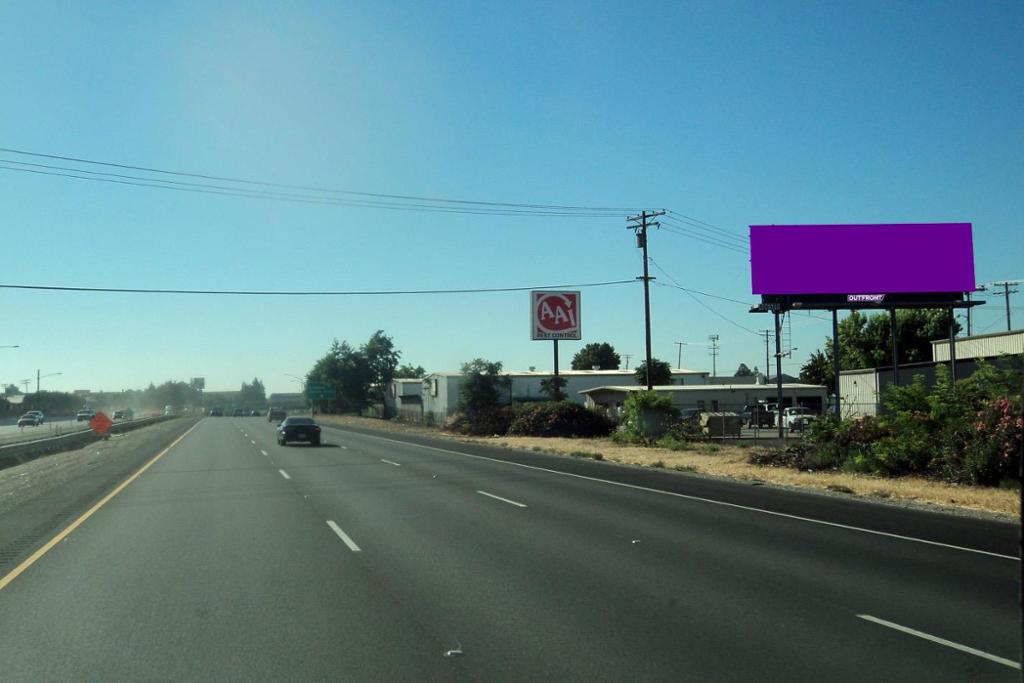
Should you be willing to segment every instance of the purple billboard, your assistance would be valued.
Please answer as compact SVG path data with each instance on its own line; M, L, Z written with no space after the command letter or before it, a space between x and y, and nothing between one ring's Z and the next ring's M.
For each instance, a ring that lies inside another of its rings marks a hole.
M845 294L850 298L858 295L875 296L893 293L952 293L973 291L975 287L971 223L920 223L908 224L812 225L750 225L752 292L759 295Z

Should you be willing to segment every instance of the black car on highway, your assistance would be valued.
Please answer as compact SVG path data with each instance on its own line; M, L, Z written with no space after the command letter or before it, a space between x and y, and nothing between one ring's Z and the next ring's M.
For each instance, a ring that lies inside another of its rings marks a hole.
M321 446L321 429L312 417L303 417L293 416L285 418L278 427L277 432L278 444L283 446L290 442L303 442L308 443L312 446Z

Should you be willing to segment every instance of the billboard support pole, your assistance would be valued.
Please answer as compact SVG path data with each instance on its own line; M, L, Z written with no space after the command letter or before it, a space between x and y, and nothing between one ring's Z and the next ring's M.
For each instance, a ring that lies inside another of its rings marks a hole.
M553 374L556 379L559 375L559 363L558 344L558 340L554 338L553 343Z
M956 381L956 361L955 338L955 319L954 308L949 307L949 337L950 359L950 376L951 386L955 393Z
M834 394L834 414L837 419L841 419L840 396L840 380L841 358L838 327L838 310L833 308L832 313L833 370Z
M899 374L898 351L896 308L890 308L890 330L892 342L892 354L893 376L892 381L894 385L898 387L900 385Z
M774 311L776 359L776 377L777 399L777 422L778 436L781 440L784 436L783 429L783 397L781 337L780 331L781 325L779 311Z

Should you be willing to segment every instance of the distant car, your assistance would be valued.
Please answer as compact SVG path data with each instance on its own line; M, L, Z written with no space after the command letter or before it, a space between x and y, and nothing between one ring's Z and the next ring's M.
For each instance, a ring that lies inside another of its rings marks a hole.
M774 426L774 415L765 404L751 404L744 407L743 414L743 421L749 427L756 427L761 428Z
M251 417L257 417L261 414L260 411L253 409L255 410L250 410L249 414L247 414Z
M293 416L285 419L279 426L277 430L277 438L279 445L285 446L290 441L308 443L312 446L321 446L321 430L312 417L297 417Z
M286 410L279 408L269 408L267 415L267 421L271 422L284 420L287 416Z
M238 417L242 417L244 414L243 410L240 408L233 410L233 416Z
M25 413L25 415L30 415L34 416L36 420L36 424L39 425L43 424L45 420L44 414L40 411L36 410L32 410Z
M88 421L92 420L95 416L95 412L91 410L87 409L83 409L78 411L76 415L76 421L80 422L83 421Z
M223 416L223 410L220 408L214 408L209 411L209 416L213 417L216 416Z
M117 420L129 420L133 419L133 411L130 409L125 409L123 410L115 410L113 414L112 419Z
M19 427L33 426L33 427L37 426L42 423L37 420L37 415L30 413L26 413L19 418L17 425Z
M808 408L800 406L788 407L783 410L783 426L788 429L794 431L800 431L807 428L808 425L812 420L817 419L818 415Z
M168 405L164 407L163 416L177 416L179 411L174 405Z

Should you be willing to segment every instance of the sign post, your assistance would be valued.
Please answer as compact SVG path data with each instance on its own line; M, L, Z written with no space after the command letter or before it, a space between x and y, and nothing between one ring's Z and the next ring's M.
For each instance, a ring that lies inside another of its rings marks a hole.
M555 378L559 377L559 367L558 344L559 340L578 340L582 339L581 328L581 296L579 291L564 291L560 292L542 291L532 291L530 295L530 323L532 340L551 340L553 344L553 373ZM558 381L556 378L555 385L558 390Z

